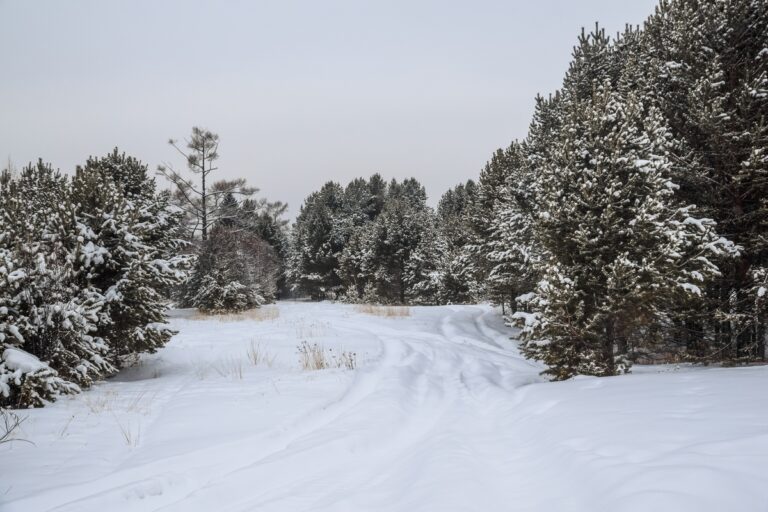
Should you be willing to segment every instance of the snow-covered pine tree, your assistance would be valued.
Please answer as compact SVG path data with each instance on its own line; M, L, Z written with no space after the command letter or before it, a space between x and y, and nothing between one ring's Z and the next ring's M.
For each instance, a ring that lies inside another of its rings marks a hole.
M475 199L477 187L474 181L470 180L465 184L461 184L447 191L439 201L436 213L437 217L437 231L433 242L439 256L440 284L439 302L455 304L473 302L473 291L477 289L478 284L473 282L473 276L469 259L466 248L471 242L471 236L469 214Z
M366 221L352 231L350 236L339 259L339 268L338 272L346 290L344 300L353 303L362 302L367 289L370 297L374 279L375 263L373 253L374 243L373 239L375 235L374 222Z
M290 293L287 281L287 269L290 247L290 240L288 228L288 222L284 217L288 205L279 201L271 202L247 198L240 203L240 216L243 220L245 230L259 237L271 246L278 259L277 296L286 296Z
M524 146L515 141L505 152L505 160L507 164L504 183L493 207L489 235L485 241L486 259L489 265L487 285L503 303L509 304L510 308L515 308L517 297L531 291L537 281L535 264L537 251L534 245L532 226L535 207L534 184L530 166L526 160Z
M370 257L370 250L373 245L370 239L372 235L372 222L380 215L386 200L387 185L378 173L367 180L360 178L354 180L345 187L338 229L344 242L344 247L339 259L338 275L346 292L343 298L350 302L360 302L367 291L372 289L369 285L372 281L373 262Z
M718 222L719 229L742 248L739 258L718 261L723 275L705 288L706 304L695 317L690 311L685 324L689 344L697 345L696 356L736 360L764 358L768 311L758 295L762 287L761 278L768 266L768 239L765 235L768 224L768 96L768 3L764 0L679 0L661 3L646 25L643 38L653 90L675 135L685 143L676 180L681 186L680 194Z
M344 224L339 222L343 201L343 189L338 183L328 182L317 192L310 194L302 206L294 224L291 240L291 254L289 264L289 278L295 289L307 294L314 299L335 298L343 293L342 283L338 275L339 259L344 247L343 231L339 229Z
M645 107L640 97L632 94L624 97L614 90L609 78L593 90L590 99L571 100L565 105L559 137L548 158L537 165L536 197L539 210L535 225L536 239L545 252L540 264L542 279L529 303L533 312L514 315L525 326L525 353L549 364L548 375L561 380L577 374L612 375L627 370L626 356L640 328L659 321L668 304L699 295L703 281L717 274L717 268L708 258L731 251L731 245L716 236L711 220L693 218L693 207L676 202L669 155L673 141L658 109Z
M40 406L60 394L76 392L116 370L106 360L107 346L95 333L99 314L103 305L103 297L92 286L79 287L79 276L75 264L77 255L86 241L75 217L75 210L69 198L69 180L39 161L35 166L26 167L18 177L5 180L0 189L3 200L0 206L0 260L0 393L0 402L16 406Z
M411 252L406 263L404 281L406 292L406 302L410 304L443 304L450 301L450 296L446 286L448 279L446 273L452 261L452 256L448 248L448 240L440 230L436 216L431 208L426 208L417 216L420 220L422 229L417 243Z
M488 299L495 303L504 305L506 297L503 291L488 285L488 280L493 264L487 257L493 249L490 244L494 231L493 220L496 213L495 209L500 203L509 170L507 155L503 150L498 149L480 173L477 185L476 195L469 208L468 214L469 240L464 249L467 263L467 273L473 277L471 281L477 288L472 292L475 297Z
M212 227L208 239L202 244L194 271L195 286L190 287L191 296L187 298L190 305L206 312L216 313L240 311L257 307L276 298L278 280L280 272L280 260L273 247L256 234L247 229L223 223Z
M415 296L418 283L428 278L431 271L426 265L436 264L422 260L411 259L417 248L421 245L420 255L426 254L427 248L422 245L431 235L427 232L434 229L433 214L426 204L426 193L423 186L416 180L412 178L399 182L393 180L389 183L384 209L374 222L366 239L373 245L366 250L368 260L365 264L371 271L373 288L381 302L403 304ZM425 301L423 291L419 302Z
M186 276L190 261L189 257L179 254L183 243L180 239L181 210L171 205L169 194L156 194L154 179L149 177L146 165L115 150L103 158L90 158L83 167L78 167L73 182L73 199L77 204L79 221L90 242L81 249L78 261L83 278L81 287L93 286L104 296L106 303L100 315L97 333L109 344L112 364L119 365L142 352L153 352L166 343L175 332L165 326L167 305L163 290L181 282Z

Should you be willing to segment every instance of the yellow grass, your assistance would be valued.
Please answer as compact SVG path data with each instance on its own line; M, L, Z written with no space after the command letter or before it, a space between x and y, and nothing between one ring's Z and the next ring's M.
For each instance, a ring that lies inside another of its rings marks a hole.
M322 346L317 344L310 345L308 342L304 341L298 346L299 362L303 370L308 371L321 370L329 368L339 368L353 370L357 367L357 353L342 350L334 353L333 349L326 349Z
M222 322L233 322L250 320L251 321L258 321L275 320L280 316L280 312L278 306L264 306L262 307L253 309L237 313L223 314L206 314L199 311L195 312L190 319L195 320L214 320Z
M382 306L366 304L355 306L355 311L366 314L383 317L392 318L408 317L411 315L410 308L406 306Z
M253 366L259 366L265 364L267 367L272 368L274 364L276 357L275 355L270 353L263 348L260 342L253 340L250 345L247 351L247 357Z

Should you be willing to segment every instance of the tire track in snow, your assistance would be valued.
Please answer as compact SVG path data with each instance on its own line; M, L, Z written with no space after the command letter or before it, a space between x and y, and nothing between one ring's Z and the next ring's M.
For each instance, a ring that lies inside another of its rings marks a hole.
M493 440L500 426L501 401L510 401L521 369L529 382L534 369L522 362L513 345L506 350L500 340L509 337L485 323L488 308L413 308L417 318L404 321L372 319L367 327L345 325L345 317L333 318L341 331L377 339L381 354L368 365L357 369L348 387L337 398L299 418L281 432L260 432L231 441L214 439L206 446L132 467L124 467L91 482L54 489L41 496L15 501L8 510L40 510L41 503L55 501L57 511L110 510L150 510L181 511L214 509L224 511L269 510L412 510L414 503L433 493L435 485L448 485L448 495L461 491L481 493L496 500L511 494L509 488L490 481L475 481L472 476L482 473L478 460L485 466L506 468L508 456L498 451ZM389 496L387 490L393 480L413 482L414 491L405 496ZM436 468L448 466L457 474L454 483L435 477ZM476 418L474 425L460 421L468 415Z
M431 333L412 333L404 338L402 331L381 328L378 332L386 351L390 354L375 370L383 374L378 381L383 388L368 394L368 400L358 402L348 410L351 417L344 418L332 425L324 425L339 433L358 432L357 438L351 443L323 432L315 432L314 438L291 451L287 450L222 477L216 488L205 488L187 497L204 507L215 506L218 496L234 494L247 481L267 482L266 490L219 509L228 511L261 510L311 510L340 509L345 494L338 489L355 489L357 494L376 495L376 486L387 479L383 477L395 467L403 471L402 459L409 453L416 453L433 438L440 444L439 451L459 456L464 460L473 458L477 454L465 441L472 436L445 436L440 431L450 413L463 415L468 401L476 405L477 399L468 395L466 381L461 381L464 375L478 369L489 370L489 362L464 368L463 354L457 354L454 350L458 344L450 327L450 317L441 318L442 332L437 336ZM477 355L488 356L483 349L497 346L475 332L476 339L471 340L470 351ZM369 425L355 425L355 419L372 416L391 420L372 432ZM314 464L312 470L304 470L301 476L274 480L273 475L291 475L291 468L306 468ZM508 352L492 350L491 359L503 354L503 363L507 364ZM501 380L485 379L486 385L492 387L504 387ZM183 510L185 505L181 502L162 510ZM398 415L396 410L405 403L412 405ZM381 407L389 396L390 408ZM353 473L348 472L350 464L357 464ZM494 428L486 425L485 434ZM382 508L392 509L390 502ZM311 499L304 498L310 490ZM490 409L483 406L483 414ZM326 480L323 475L334 475ZM476 314L483 315L481 308Z

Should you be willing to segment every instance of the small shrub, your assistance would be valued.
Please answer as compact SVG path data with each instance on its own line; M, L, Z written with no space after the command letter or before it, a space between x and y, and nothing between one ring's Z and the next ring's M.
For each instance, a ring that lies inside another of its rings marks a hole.
M151 409L151 405L157 395L155 394L148 396L146 391L141 391L135 395L126 403L125 408L126 412L137 412L146 415L150 413Z
M201 282L200 287L192 300L192 305L205 313L235 313L259 307L266 302L258 288L251 288L237 281L227 281L217 274L215 276L209 275L204 277Z

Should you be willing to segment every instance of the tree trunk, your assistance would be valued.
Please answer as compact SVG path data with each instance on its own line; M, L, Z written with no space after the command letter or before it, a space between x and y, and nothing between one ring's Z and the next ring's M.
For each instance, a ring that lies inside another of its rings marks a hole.
M615 375L614 347L616 334L615 333L615 328L613 319L607 319L605 326L605 337L603 341L603 361L605 369L604 376L610 376Z
M203 150L202 157L202 174L201 172L202 180L202 239L203 241L207 240L207 203L206 184L205 161L205 153Z

